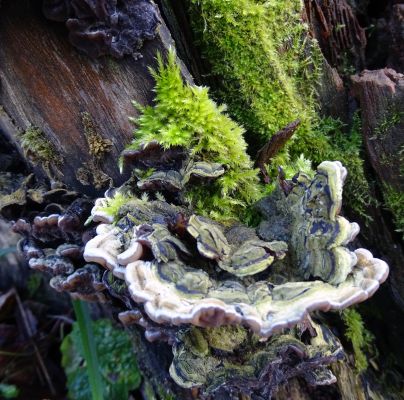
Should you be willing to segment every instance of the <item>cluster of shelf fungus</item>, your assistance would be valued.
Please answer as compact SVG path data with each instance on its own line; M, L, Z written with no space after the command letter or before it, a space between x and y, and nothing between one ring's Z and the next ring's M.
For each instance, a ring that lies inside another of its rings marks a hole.
M173 148L170 155L154 143L139 150L124 154L124 160L136 171L146 171L154 162L152 174L135 174L122 188L110 190L93 205L87 200L78 197L70 206L60 206L60 211L51 213L55 206L49 204L35 217L19 219L13 228L25 236L20 245L31 267L51 273L51 284L56 290L70 292L73 297L102 302L119 299L123 308L118 318L126 325L143 326L147 340L163 340L172 345L174 357L169 373L177 384L185 388L199 388L201 398L220 392L247 394L256 399L268 398L280 384L295 376L303 377L311 386L335 383L335 378L326 366L344 356L341 344L326 326L315 321L320 315L318 311L340 310L371 297L388 275L388 265L364 249L351 250L348 246L359 232L359 226L340 216L343 184L348 171L338 162L325 161L319 165L313 179L300 172L256 205L263 219L257 229L237 223L220 223L195 213L188 207L182 193L188 185L207 184L225 172L223 167L186 158L183 152Z

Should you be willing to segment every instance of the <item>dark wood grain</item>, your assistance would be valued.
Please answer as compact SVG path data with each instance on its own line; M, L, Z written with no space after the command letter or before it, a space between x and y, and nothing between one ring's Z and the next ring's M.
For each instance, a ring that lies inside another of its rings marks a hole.
M142 104L150 104L154 95L153 90L154 82L148 70L149 66L155 65L155 56L158 51L165 53L168 47L173 44L169 33L164 23L160 28L159 34L155 40L146 42L141 52L144 57L139 60L129 57L119 60L105 57L94 60L78 53L67 41L67 33L63 25L45 20L41 14L29 1L3 1L0 16L0 103L9 117L14 120L16 126L23 130L32 125L40 128L54 147L61 162L60 169L62 174L56 178L72 187L90 195L99 194L89 185L81 185L76 178L76 171L91 159L80 114L84 112L89 113L100 136L112 141L111 151L97 163L97 167L112 178L114 185L118 185L124 181L119 172L117 162L120 152L131 140L134 128L129 122L128 116L136 116L137 112L130 103L133 99ZM18 145L18 139L14 136L13 140Z

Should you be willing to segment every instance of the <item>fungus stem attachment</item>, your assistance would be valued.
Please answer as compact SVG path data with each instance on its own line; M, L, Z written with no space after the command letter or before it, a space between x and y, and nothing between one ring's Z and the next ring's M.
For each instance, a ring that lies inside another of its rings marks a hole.
M92 327L92 321L90 315L89 308L86 302L78 300L72 300L73 306L80 332L80 337L84 354L83 355L86 362L87 371L92 395L92 400L104 400L104 386L100 372L98 359L94 339L94 335Z

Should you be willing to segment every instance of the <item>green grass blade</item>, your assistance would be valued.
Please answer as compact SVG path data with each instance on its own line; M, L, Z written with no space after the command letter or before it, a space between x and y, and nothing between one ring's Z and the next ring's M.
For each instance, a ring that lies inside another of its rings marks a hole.
M4 248L0 248L0 258L4 257L11 253L13 253L17 251L17 249L14 245L13 247Z
M104 389L95 345L92 323L87 303L79 300L73 300L73 305L77 321L80 331L81 340L87 367L87 371L92 395L92 400L103 400Z

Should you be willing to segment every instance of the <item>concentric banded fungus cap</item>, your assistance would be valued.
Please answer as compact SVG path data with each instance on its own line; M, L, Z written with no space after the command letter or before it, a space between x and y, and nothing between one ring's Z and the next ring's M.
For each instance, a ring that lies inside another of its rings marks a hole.
M142 258L151 252L154 259L160 264L169 263L175 269L174 265L178 264L180 268L187 268L185 264L205 266L208 270L215 267L240 277L256 274L266 269L277 259L281 259L286 255L287 245L283 242L265 242L260 240L251 228L248 241L243 242L235 241L230 245L224 233L224 227L208 219L193 215L188 217L177 207L155 201L147 203L139 199L132 199L132 208L125 205L122 209L126 209L127 214L119 220L116 225L108 224L100 224L97 228L97 235L85 245L84 259L89 262L96 262L113 271L114 275L123 279L123 275L126 265ZM195 276L202 271L195 267ZM97 214L99 203L95 206ZM161 268L165 270L165 266L161 264ZM141 209L146 207L147 211Z
M130 291L135 301L143 303L146 312L151 319L159 323L168 323L177 325L187 323L203 327L231 324L242 324L250 327L253 331L262 336L268 336L285 328L293 326L303 319L309 312L317 310L325 311L332 310L340 310L369 298L386 278L388 273L388 267L384 261L373 258L370 252L362 248L355 251L358 261L351 275L340 285L332 285L321 281L301 282L291 282L276 286L262 280L247 286L235 281L227 281L219 282L207 276L206 272L177 264L164 267L155 262L139 261L127 265L125 276Z
M342 193L344 181L347 175L347 171L339 161L333 162L325 161L319 165L314 180L305 182L297 177L298 183L287 197L287 202L292 215L291 236L290 240L299 269L304 279L315 277L334 284L342 283L352 271L356 263L356 255L344 246L353 240L360 230L358 224L349 222L343 217L338 215L342 205Z
M144 304L144 310L153 321L164 324L191 324L202 327L243 324L261 336L269 336L285 328L296 325L312 311L339 310L369 298L387 277L388 268L385 262L374 258L367 250L361 249L351 252L343 246L357 234L358 227L338 215L341 206L342 186L346 171L339 162L325 162L320 165L316 176L311 181L303 176L297 177L289 195L283 199L286 212L289 216L289 243L278 241L267 242L260 239L250 227L225 227L204 217L187 214L187 210L163 202L135 200L121 207L116 225L102 224L97 228L97 236L87 243L84 255L86 261L97 262L112 270L117 277L124 277L134 301ZM283 280L274 279L273 268L284 276ZM174 223L182 214L182 222L178 226Z

